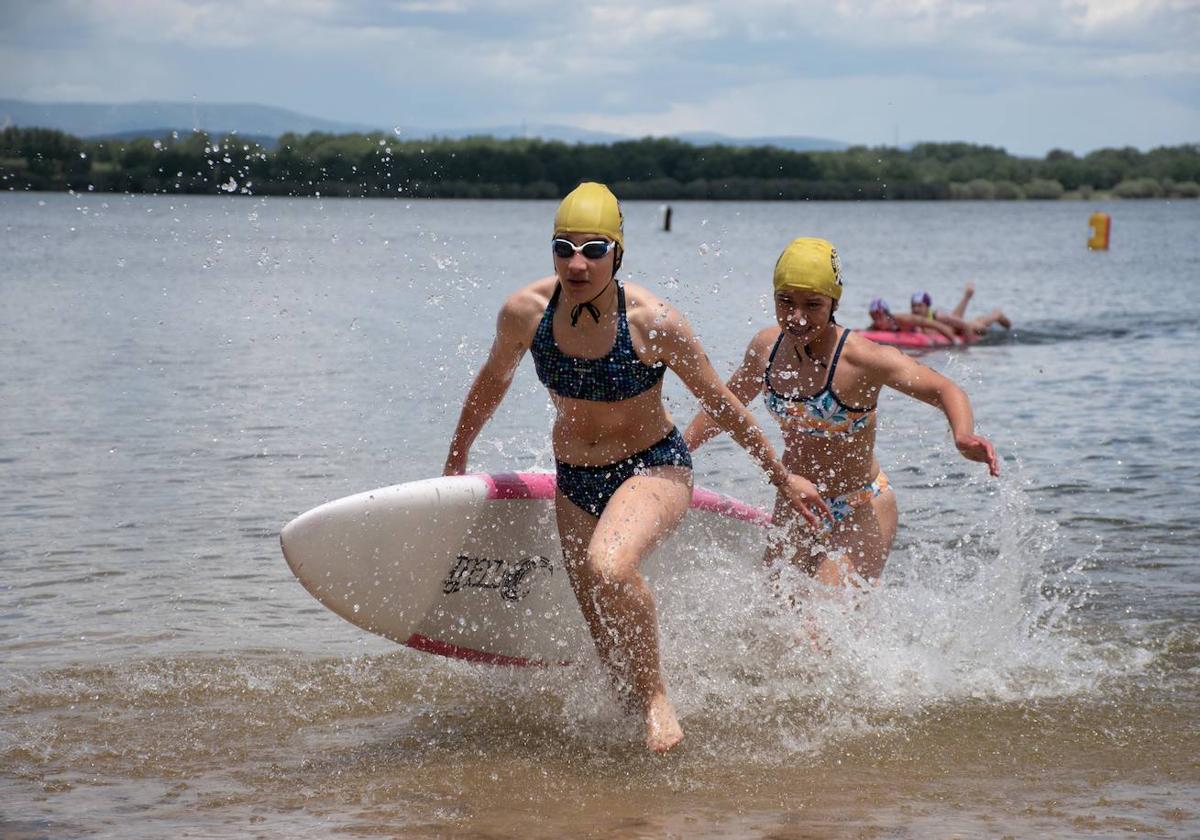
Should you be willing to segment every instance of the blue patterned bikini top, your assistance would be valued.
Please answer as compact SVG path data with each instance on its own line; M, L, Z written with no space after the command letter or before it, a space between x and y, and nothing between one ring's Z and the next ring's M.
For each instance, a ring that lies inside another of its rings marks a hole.
M833 390L834 376L843 347L850 330L846 329L838 343L830 365L827 379L823 389L810 396L783 395L777 392L772 386L770 380L771 365L782 342L784 335L782 330L773 348L764 375L766 392L765 403L769 411L782 422L802 433L821 437L848 438L866 429L870 424L876 405L865 408L857 408L843 403Z
M617 328L614 344L605 356L593 359L569 356L561 351L553 337L553 318L561 291L561 285L556 287L533 338L531 350L539 380L551 391L563 397L594 401L613 402L628 399L647 391L663 379L666 367L661 363L651 366L642 362L635 353L627 319L624 289L620 283L616 283L618 308Z

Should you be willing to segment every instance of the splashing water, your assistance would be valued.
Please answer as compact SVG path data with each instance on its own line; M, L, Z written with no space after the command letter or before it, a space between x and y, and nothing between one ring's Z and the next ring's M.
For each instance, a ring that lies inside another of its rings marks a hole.
M976 702L999 704L1069 696L1094 691L1100 682L1146 666L1147 657L1134 653L1115 658L1085 643L1074 631L1072 616L1086 599L1079 562L1059 571L1054 525L1035 518L1016 480L1006 480L978 524L950 546L918 542L903 556L894 556L879 588L832 593L816 591L803 575L783 573L782 588L800 594L798 609L773 594L761 566L748 573L745 558L699 556L659 598L664 663L680 713L717 734L710 748L714 756L730 752L740 739L747 759L782 762L794 753L819 749L833 737L891 725L938 704ZM730 744L725 733L743 733Z

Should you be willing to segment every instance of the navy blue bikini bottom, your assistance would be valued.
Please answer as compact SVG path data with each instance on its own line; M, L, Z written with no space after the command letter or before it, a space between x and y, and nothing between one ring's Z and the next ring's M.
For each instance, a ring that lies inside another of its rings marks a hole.
M627 479L652 467L665 466L679 466L692 469L692 457L678 428L674 428L668 436L645 450L611 464L598 466L582 466L556 462L557 478L557 487L570 501L593 516L599 517L615 492Z

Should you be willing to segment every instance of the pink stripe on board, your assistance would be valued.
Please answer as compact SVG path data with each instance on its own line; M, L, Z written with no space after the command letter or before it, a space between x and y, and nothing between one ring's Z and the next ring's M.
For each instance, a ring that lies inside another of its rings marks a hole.
M860 330L855 333L877 343L903 347L934 347L959 346L965 343L970 343L973 339L956 338L952 340L942 335L933 335L921 333L890 331Z
M520 472L520 473L486 474L475 474L475 477L482 479L488 486L488 499L538 499L552 500L555 495L555 473Z
M555 473L521 472L497 474L474 474L488 485L488 499L505 500L551 500L555 497ZM772 517L765 511L733 498L697 486L693 492L691 508L720 514L735 519L768 526Z
M717 513L735 519L765 526L771 525L771 515L761 509L740 501L731 497L721 495L707 489L696 487L693 492L691 508Z
M419 634L412 634L405 643L409 647L420 651L471 662L492 665L527 667L544 667L548 664L543 661L481 651L430 638ZM557 664L565 666L571 663L564 661Z

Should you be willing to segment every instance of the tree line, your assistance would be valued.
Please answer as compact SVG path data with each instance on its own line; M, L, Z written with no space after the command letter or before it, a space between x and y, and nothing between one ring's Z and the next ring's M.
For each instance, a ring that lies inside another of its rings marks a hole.
M86 140L51 129L10 127L0 131L0 189L160 193L223 193L301 196L381 196L467 198L559 198L582 180L604 181L623 199L738 199L747 200L898 199L1028 199L1089 198L1099 192L1124 198L1200 196L1200 143L1142 151L1130 147L1101 149L1082 156L1055 149L1041 159L1015 156L998 147L966 143L919 143L908 149L856 146L843 151L801 152L772 147L699 146L673 139L649 138L604 144L576 144L530 139L407 140L389 134L284 134L271 149L233 134L214 138L203 132L173 133L160 139Z

